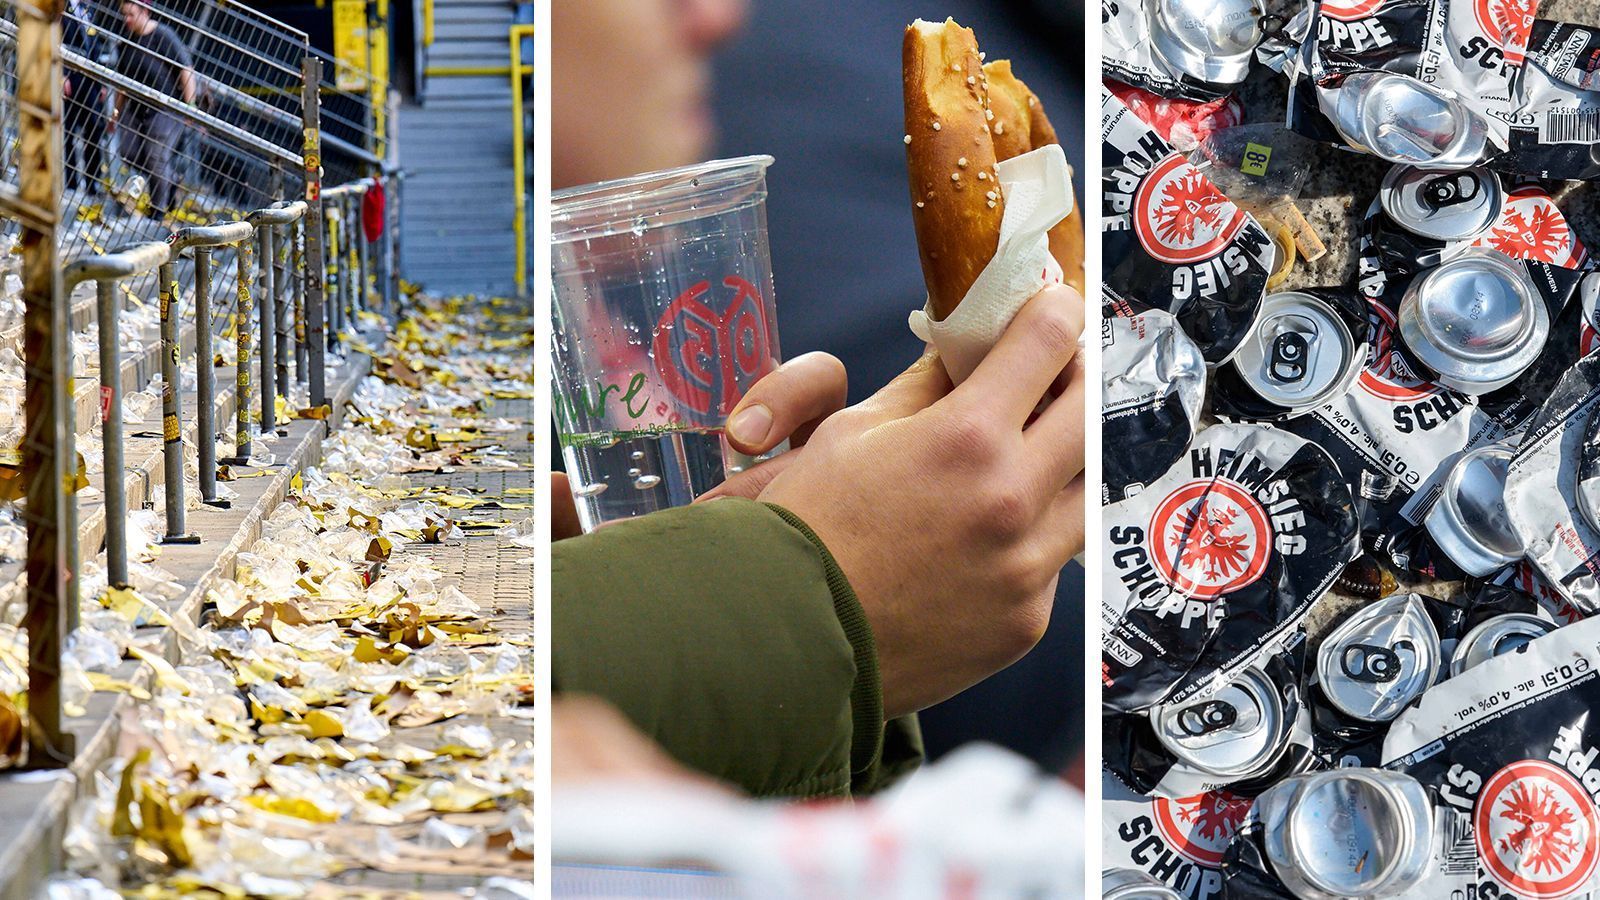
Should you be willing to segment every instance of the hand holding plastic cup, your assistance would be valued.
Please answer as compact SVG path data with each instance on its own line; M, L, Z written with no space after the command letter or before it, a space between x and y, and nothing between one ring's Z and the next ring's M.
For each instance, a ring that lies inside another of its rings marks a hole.
M730 448L723 434L726 417L755 381L776 367L780 357L765 212L767 155L711 162L560 191L552 196L553 342L552 348L553 404L558 436L582 527L587 533L607 522L683 505L757 461Z

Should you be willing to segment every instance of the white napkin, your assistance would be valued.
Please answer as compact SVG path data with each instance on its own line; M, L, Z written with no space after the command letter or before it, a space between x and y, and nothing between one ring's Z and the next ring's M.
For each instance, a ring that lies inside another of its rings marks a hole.
M1047 145L997 164L997 174L1006 201L997 251L957 307L945 320L934 320L927 306L910 314L909 325L914 334L937 349L954 384L969 376L996 342L1021 306L1044 286L1063 282L1062 269L1049 252L1047 231L1071 213L1074 201L1069 168L1060 145Z

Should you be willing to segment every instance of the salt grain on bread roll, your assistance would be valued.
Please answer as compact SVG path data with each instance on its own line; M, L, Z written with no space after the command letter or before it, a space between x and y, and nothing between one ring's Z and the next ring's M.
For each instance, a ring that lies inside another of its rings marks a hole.
M994 115L991 125L992 139L998 160L1003 161L1049 144L1058 144L1059 140L1041 104L1031 90L1013 74L1009 60L997 60L984 64L990 108ZM1063 270L1065 280L1081 293L1084 286L1083 263L1083 231L1079 207L1075 204L1071 213L1048 232L1051 253Z
M956 307L997 250L1005 204L995 175L996 151L989 127L989 100L984 72L974 33L949 19L940 24L917 20L906 30L903 46L903 66L906 150L915 228L933 317L941 321Z

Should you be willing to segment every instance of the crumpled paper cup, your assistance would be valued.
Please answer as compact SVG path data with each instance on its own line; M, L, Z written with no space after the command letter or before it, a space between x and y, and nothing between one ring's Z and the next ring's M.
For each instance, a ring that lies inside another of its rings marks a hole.
M1006 202L996 254L981 273L955 310L943 320L934 320L928 306L910 313L909 324L913 334L936 347L954 384L962 383L977 367L1027 300L1047 285L1063 283L1063 270L1049 252L1047 232L1071 213L1075 200L1065 153L1059 145L1047 145L997 164L997 175Z

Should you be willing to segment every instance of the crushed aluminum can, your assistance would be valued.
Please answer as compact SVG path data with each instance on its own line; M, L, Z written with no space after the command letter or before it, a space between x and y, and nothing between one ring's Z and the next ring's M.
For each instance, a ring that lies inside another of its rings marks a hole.
M1434 683L1442 665L1439 634L1417 594L1397 595L1362 608L1327 635L1316 655L1316 682L1323 698L1340 713L1362 722L1389 722Z
M1107 262L1103 283L1136 309L1154 308L1170 312L1201 351L1209 365L1227 361L1247 333L1262 302L1274 255L1273 241L1255 219L1232 202L1216 185L1107 90L1102 91L1102 255Z
M1157 12L1155 6L1163 0L1106 0L1101 5L1102 58L1101 71L1104 78L1169 99L1208 101L1224 98L1232 89L1234 83L1211 83L1173 67L1156 48L1152 32L1154 18L1169 19L1170 12ZM1248 56L1239 63L1248 65Z
M1217 900L1223 893L1222 861L1229 843L1250 810L1253 799L1222 789L1176 798L1143 796L1108 769L1102 769L1102 865L1136 871L1170 888L1181 900Z
M1447 386L1472 395L1487 393L1511 383L1536 360L1549 334L1552 316L1542 297L1537 292L1525 269L1497 251L1471 250L1424 273L1411 284L1402 301L1398 317L1400 333L1409 350Z
M1333 457L1361 510L1363 536L1367 549L1391 563L1407 567L1417 535L1444 476L1446 462L1459 451L1505 438L1505 429L1479 409L1477 399L1432 382L1398 340L1396 315L1384 301L1374 299L1364 302L1370 350L1352 389L1323 407L1284 422L1281 427L1318 444Z
M1147 874L1134 869L1109 869L1102 872L1102 900L1186 900L1185 896Z
M1600 750L1600 642L1600 620L1584 620L1556 630L1528 644L1522 652L1490 659L1437 686L1393 723L1384 742L1385 768L1410 775L1425 785L1435 805L1435 849L1427 871L1400 900L1432 900L1450 896L1568 898L1588 897L1600 887L1600 814L1593 796Z
M1335 87L1323 88L1323 105L1339 134L1352 147L1393 163L1435 169L1456 169L1474 165L1485 155L1489 131L1486 121L1464 99L1407 75L1386 72L1349 75Z
M1463 453L1450 467L1442 483L1439 496L1424 522L1436 545L1469 576L1485 576L1521 558L1524 552L1521 541L1511 523L1505 506L1505 482L1513 451L1503 444L1493 444Z
M1227 681L1212 684L1203 692L1157 706L1146 713L1111 713L1104 718L1105 734L1115 737L1104 745L1104 766L1122 782L1141 794L1177 799L1225 789L1238 796L1253 796L1279 779L1313 766L1312 724L1304 692L1306 648L1305 632L1296 630L1285 643Z
M1298 703L1292 710L1264 671L1252 666L1209 694L1155 707L1148 713L1158 741L1177 760L1225 784L1257 777L1272 769L1287 746L1292 721L1298 713Z
M1562 375L1531 422L1508 469L1505 495L1508 514L1528 557L1547 585L1586 616L1600 610L1600 531L1591 526L1579 508L1577 460L1582 459L1582 446L1590 432L1588 426L1600 405L1600 353L1581 359Z
M1194 436L1205 394L1207 370L1199 348L1185 335L1171 315L1159 310L1136 312L1105 289L1104 314L1101 321L1102 372L1101 429L1104 445L1113 451L1103 455L1102 504L1119 501L1135 493L1167 471L1184 453Z
M1264 301L1256 322L1230 362L1216 373L1216 405L1221 415L1257 421L1276 421L1304 414L1346 394L1361 371L1368 353L1366 320L1359 303L1339 291L1304 290L1270 294Z
M1431 170L1397 164L1384 178L1378 195L1381 208L1392 219L1406 229L1421 236L1449 242L1472 240L1490 228L1497 220L1506 199L1498 176L1487 169L1476 167L1452 171Z
M1145 0L1150 40L1157 56L1170 70L1209 84L1238 84L1247 75L1255 49L1262 39L1261 8L1257 0Z
M1246 823L1236 836L1227 862L1228 897L1292 896L1301 900L1339 900L1395 897L1415 885L1428 869L1435 841L1432 801L1421 782L1405 774L1374 768L1347 768L1300 775L1286 779L1259 796Z
M1467 670L1498 656L1519 651L1535 639L1550 633L1558 627L1553 621L1528 613L1507 613L1484 621L1467 633L1458 644L1450 663L1451 677L1457 677Z
M1216 425L1201 431L1179 462L1138 495L1106 507L1102 517L1103 581L1102 703L1109 710L1137 711L1164 701L1180 703L1226 681L1293 637L1309 606L1326 591L1357 549L1358 531L1354 502L1332 459L1319 446L1279 429L1257 425Z
M1293 129L1315 139L1340 141L1392 161L1460 169L1507 148L1510 123L1518 113L1515 89L1520 60L1527 48L1532 15L1512 0L1325 0L1308 6L1289 24L1288 33L1303 36L1303 51L1286 59L1285 71L1291 78L1289 121Z

